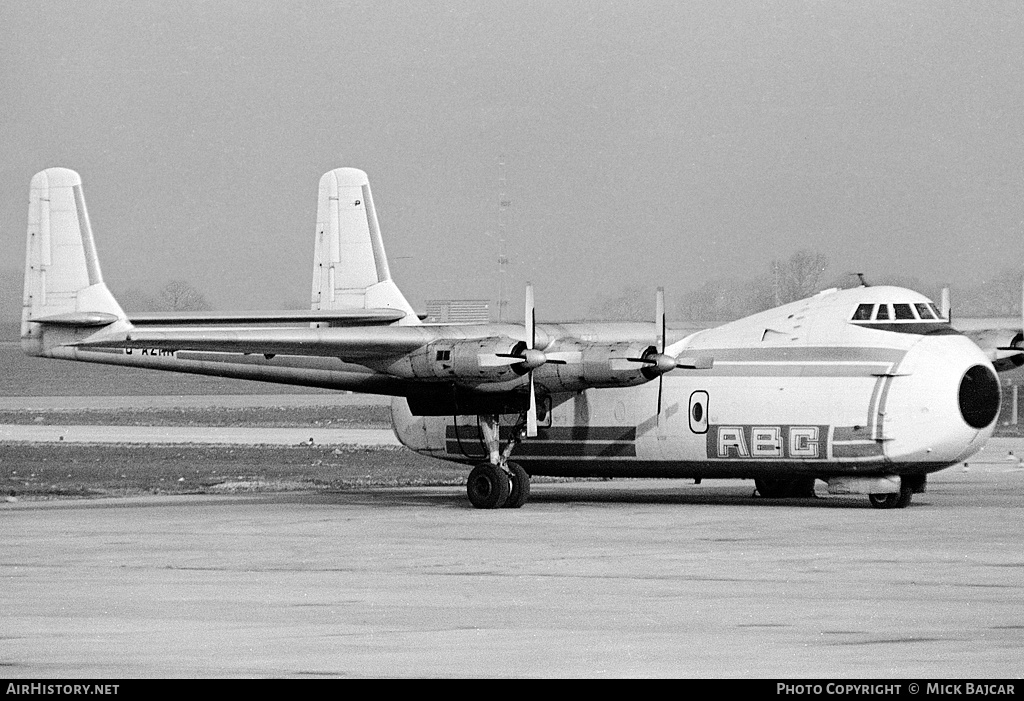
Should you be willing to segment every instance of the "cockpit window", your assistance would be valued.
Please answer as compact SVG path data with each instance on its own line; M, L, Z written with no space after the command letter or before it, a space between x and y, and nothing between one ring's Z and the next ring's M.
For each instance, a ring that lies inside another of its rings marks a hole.
M866 321L871 319L873 308L874 310L874 305L870 304L860 304L854 314L853 320L858 321Z
M920 319L925 320L935 319L936 317L929 308L927 304L921 303L915 303L914 306L917 312Z
M880 304L863 303L858 305L852 316L853 322L876 321L887 322L892 320L903 321L916 321L933 322L937 320L947 322L933 302L925 301L926 302Z
M915 320L915 317L909 304L894 304L895 319L900 320Z

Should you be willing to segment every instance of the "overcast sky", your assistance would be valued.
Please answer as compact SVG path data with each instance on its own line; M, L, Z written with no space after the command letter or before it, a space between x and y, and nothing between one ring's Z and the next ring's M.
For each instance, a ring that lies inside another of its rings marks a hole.
M220 309L308 307L318 178L332 167L355 166L369 173L394 277L418 310L431 298L496 296L499 155L506 158L510 295L518 315L524 280L536 283L539 319L567 318L586 311L594 296L634 285L680 292L712 277L763 275L770 261L806 247L830 255L834 272L897 273L956 283L985 278L1021 261L1024 234L1024 2L642 2L492 2L127 2L8 0L0 4L0 235L6 270L23 266L29 178L39 169L64 165L81 173L104 274L110 287L156 289L173 277L191 281Z

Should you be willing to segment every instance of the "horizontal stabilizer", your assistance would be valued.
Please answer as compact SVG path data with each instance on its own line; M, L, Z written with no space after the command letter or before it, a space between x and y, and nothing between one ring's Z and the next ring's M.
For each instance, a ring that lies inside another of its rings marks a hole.
M29 319L30 322L60 326L89 327L101 327L109 325L119 320L119 316L101 312L71 312L43 317L34 317Z

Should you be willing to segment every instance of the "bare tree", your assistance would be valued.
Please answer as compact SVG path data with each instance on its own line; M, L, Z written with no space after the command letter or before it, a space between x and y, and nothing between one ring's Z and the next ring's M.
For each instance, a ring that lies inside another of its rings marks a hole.
M828 257L823 254L804 249L796 252L786 261L773 261L771 275L773 283L774 294L768 307L793 302L810 296L821 290L823 277L830 264Z
M138 312L161 311L203 311L211 308L203 294L191 284L179 279L169 282L154 295L135 288L120 291L115 295L124 309L129 313Z
M630 286L623 289L621 293L615 296L600 296L591 304L588 313L588 317L593 320L645 321L654 318L655 296L653 291L649 292L638 286Z
M1021 312L1021 286L1024 279L1024 268L1018 266L1005 269L991 279L977 284L952 291L952 305L956 316L969 317L1018 316Z
M685 293L681 303L675 306L680 318L697 322L713 322L734 320L751 312L750 287L749 281L730 278L716 278L705 282Z
M168 282L159 292L157 298L157 302L161 311L202 311L209 310L210 306L201 292L185 281L179 279Z

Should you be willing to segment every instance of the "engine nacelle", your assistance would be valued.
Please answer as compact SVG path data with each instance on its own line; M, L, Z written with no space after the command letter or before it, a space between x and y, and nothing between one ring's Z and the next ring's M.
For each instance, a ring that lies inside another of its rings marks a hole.
M631 386L645 383L658 376L652 373L649 366L636 360L657 352L653 346L640 343L557 342L544 351L549 360L562 360L564 364L546 363L535 371L535 382L551 393L581 391L590 388Z
M385 372L401 378L453 382L462 386L495 385L504 388L524 382L519 366L524 362L513 357L526 344L508 337L494 337L481 339L459 340L443 340L432 342L413 352L398 359L392 364L381 369Z

